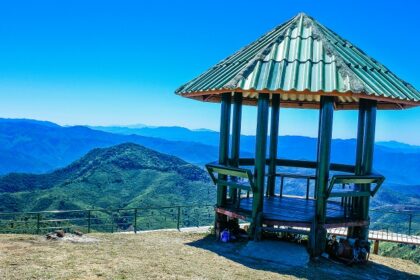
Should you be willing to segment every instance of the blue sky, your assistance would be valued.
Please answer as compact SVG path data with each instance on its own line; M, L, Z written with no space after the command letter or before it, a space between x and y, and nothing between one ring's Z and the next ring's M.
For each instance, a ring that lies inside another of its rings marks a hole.
M217 104L202 103L175 96L173 90L274 27L302 11L312 16L380 61L400 77L420 89L420 76L418 70L420 37L418 32L420 7L419 1L354 1L278 1L167 1L3 1L0 10L0 117L43 119L63 124L120 125L142 123L150 125L177 125L193 128L207 128L218 130L219 108ZM413 144L420 144L420 108L401 111L378 111L377 140L396 140ZM282 109L279 133L284 134L317 136L317 111ZM334 117L334 138L354 138L356 134L356 112L337 112ZM253 106L244 110L243 128L245 134L255 134L256 111Z

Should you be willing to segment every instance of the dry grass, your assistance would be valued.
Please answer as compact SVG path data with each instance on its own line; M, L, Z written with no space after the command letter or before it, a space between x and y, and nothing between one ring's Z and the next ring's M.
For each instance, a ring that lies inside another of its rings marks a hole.
M238 257L236 253L241 244L221 244L201 233L154 232L135 235L129 234L92 234L101 241L96 243L81 244L57 241L46 241L43 237L24 235L0 235L0 279L160 279L295 279L299 278L316 279L411 279L419 279L420 273L419 266L409 261L375 256L369 265L361 267L347 267L335 264L325 260L317 263L312 263L305 267L284 267L279 264L248 259Z

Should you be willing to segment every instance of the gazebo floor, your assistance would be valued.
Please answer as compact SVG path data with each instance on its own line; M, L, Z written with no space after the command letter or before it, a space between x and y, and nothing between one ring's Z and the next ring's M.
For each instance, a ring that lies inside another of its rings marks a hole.
M270 225L289 226L310 227L314 218L316 200L290 196L264 197L263 208L263 224ZM345 216L345 209L339 202L327 202L326 228L366 225L368 222L353 220ZM250 219L252 208L252 197L246 198L241 198L239 209L238 207L230 206L216 208L216 212L235 218L246 220Z

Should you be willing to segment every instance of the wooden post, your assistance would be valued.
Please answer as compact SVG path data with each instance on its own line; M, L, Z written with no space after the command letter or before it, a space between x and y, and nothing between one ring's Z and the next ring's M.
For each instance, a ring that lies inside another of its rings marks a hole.
M231 157L230 164L235 167L239 167L240 147L241 124L242 110L242 93L235 93L233 99L233 115L232 126ZM237 197L237 189L233 188L229 190L229 196L232 200L233 204Z
M306 200L310 199L309 198L310 186L310 178L307 178L306 193Z
M137 220L138 210L136 207L134 210L134 233L137 234Z
M275 177L276 169L276 165L278 141L279 121L280 97L277 93L272 96L271 109L271 118L270 137L269 164L267 188L267 196L274 196L275 191L275 187L276 175Z
M91 231L91 210L88 210L88 229L87 230L89 234Z
M231 93L223 93L221 103L220 133L219 152L219 164L224 165L228 165L229 142L230 122L231 100ZM226 203L227 188L226 185L218 184L217 187L217 207L223 207ZM220 232L226 224L227 220L225 215L222 215L216 212L215 223L215 228L216 238L219 238ZM226 175L219 175L219 179L226 180Z
M375 136L376 118L376 114L377 102L372 100L366 100L366 114L365 137L363 150L362 167L363 176L372 173L373 163L374 148ZM361 216L364 221L369 221L369 210L370 196L360 198L361 212ZM362 226L359 238L366 240L368 239L369 226ZM364 191L370 190L370 184L364 184L361 189Z
M374 243L373 253L377 255L379 251L379 240L375 240Z
M358 136L357 143L355 173L357 175L366 175L372 173L375 135L376 117L376 112L377 102L372 100L361 99L359 107ZM352 204L357 211L357 218L362 220L369 221L369 207L370 197L361 197L354 200ZM349 228L348 236L368 240L368 226L363 227L359 227ZM370 184L359 185L361 191L366 191L370 189Z
M325 249L326 243L326 230L324 227L326 216L326 205L325 190L326 190L329 178L330 157L333 121L334 101L333 97L322 96L321 99L319 121L319 133L317 157L317 164L315 190L317 199L316 202L316 209L315 218L311 229L310 242L311 256L320 256Z
M40 234L40 227L41 213L37 213L37 221L36 230L36 234Z
M177 228L178 232L180 230L180 226L181 212L181 207L179 206L177 206Z
M228 164L229 143L230 127L230 122L231 100L231 93L222 93L221 110L220 132L219 153L219 164L224 165ZM217 204L219 207L225 205L226 201L226 185L217 185ZM227 178L223 178L224 180Z
M269 99L269 94L259 94L258 99L257 127L256 136L255 168L254 172L256 189L253 193L252 222L251 220L250 231L251 235L257 240L260 239L260 231L262 220L261 220L263 208L264 189L265 181L266 150L267 139L268 121Z
M359 103L358 126L357 131L356 158L355 165L355 175L362 175L362 165L363 149L365 138L365 124L366 110L365 106L364 99L359 99ZM359 199L355 197L356 198L351 198L351 209L352 207L351 215L356 218L361 218L359 211L360 211L360 204ZM357 231L361 231L354 227L348 228L347 237L355 237Z

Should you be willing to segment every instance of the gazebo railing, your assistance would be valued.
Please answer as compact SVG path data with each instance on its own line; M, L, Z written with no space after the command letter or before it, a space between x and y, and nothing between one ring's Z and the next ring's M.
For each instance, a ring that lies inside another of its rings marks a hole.
M280 179L279 196L282 197L283 195L284 184L284 180L285 178L296 179L305 179L306 181L306 193L305 198L308 199L310 198L310 191L311 181L315 181L317 176L313 175L309 175L292 173L288 173L280 172L282 173L268 174L267 173L267 177L273 176L275 177L279 177ZM313 198L316 199L316 195L314 191L314 195ZM266 195L268 195L268 190L267 188Z
M355 175L355 166L353 165L330 163L330 169L333 173L329 180L329 184L324 194L324 198L330 201L335 201L343 206L344 212L344 217L349 218L357 214L358 209L354 209L354 200L359 197L374 196L385 179L382 175L377 174L363 175L365 176ZM238 208L242 194L242 190L246 190L246 197L250 197L250 192L252 196L254 186L254 175L252 171L245 167L253 167L255 162L255 158L239 158L237 162L240 167L236 167L214 164L208 164L206 166L214 183L218 183L236 189L234 196L227 198L227 202L231 202ZM293 173L287 172L277 172L265 175L268 177L273 176L280 179L279 196L283 197L284 180L285 178L306 180L306 193L304 197L307 199L317 199L317 195L315 189L310 197L310 181L316 181L316 176L313 174ZM317 162L302 160L276 159L276 167L283 167L313 169L317 169ZM372 185L371 189L365 190L364 185ZM219 178L214 175L215 170L222 177ZM264 195L269 196L268 186ZM270 159L266 159L266 165L270 165ZM341 191L336 188L337 185L341 186Z

